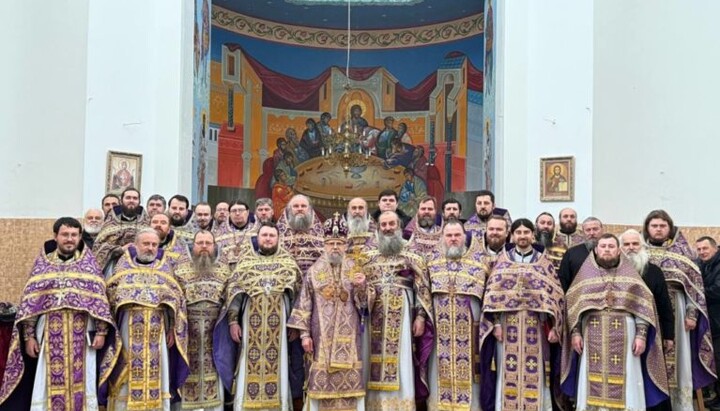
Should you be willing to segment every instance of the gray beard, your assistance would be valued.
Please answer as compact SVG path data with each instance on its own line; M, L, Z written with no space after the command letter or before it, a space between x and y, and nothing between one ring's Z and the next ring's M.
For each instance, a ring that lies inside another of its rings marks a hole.
M398 255L402 250L405 245L405 241L402 237L402 232L398 228L393 235L388 236L378 232L378 249L381 255L386 256L391 256Z
M302 232L308 231L311 225L311 219L310 215L298 214L294 215L290 215L288 219L288 223L290 227L293 231L297 231Z
M142 253L138 252L136 256L138 262L145 264L148 264L154 261L156 256L154 254L150 253Z
M101 230L102 226L87 225L84 227L84 231L90 235L93 236L98 234Z
M632 252L627 253L626 256L632 263L635 268L642 277L649 262L649 256L646 250L642 248L642 250L636 253Z
M461 245L463 246L454 246L446 247L445 254L446 258L451 259L458 259L462 257L465 253L467 249L465 245Z
M418 221L418 225L423 228L427 229L432 227L435 223L435 219L430 217L421 217Z
M552 233L545 231L541 231L537 233L536 237L537 243L541 245L546 248L551 247L552 245Z
M193 259L195 270L199 273L206 273L210 272L212 268L214 263L213 258L209 255L201 255L199 256L193 255Z
M343 255L339 253L330 253L328 257L328 260L331 266L338 266L342 264L343 259Z
M592 251L597 245L598 241L594 239L587 239L584 243L588 251Z
M353 236L365 234L369 229L369 220L366 215L363 217L357 216L349 219L348 223L349 235Z

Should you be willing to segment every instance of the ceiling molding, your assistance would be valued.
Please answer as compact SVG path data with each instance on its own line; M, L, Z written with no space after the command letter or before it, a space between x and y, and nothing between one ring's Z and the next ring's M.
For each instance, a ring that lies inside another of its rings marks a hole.
M347 49L347 30L316 28L284 24L248 16L217 6L212 6L212 22L213 26L250 37L284 44L333 49ZM368 50L393 48L416 47L449 42L483 34L484 18L482 12L474 15L451 21L423 26L393 29L371 30L354 30L351 35L351 45L353 50Z

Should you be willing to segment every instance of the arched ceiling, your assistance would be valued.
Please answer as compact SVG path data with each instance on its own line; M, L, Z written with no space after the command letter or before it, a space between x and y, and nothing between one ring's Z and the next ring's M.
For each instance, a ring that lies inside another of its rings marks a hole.
M404 28L447 22L482 13L484 8L484 0L410 0L404 5L397 5L398 0L351 0L351 26L353 30L370 30ZM327 0L213 0L212 4L254 18L292 25L328 29L343 29L347 27L347 4L342 0L337 1ZM331 4L317 4L322 2L331 2ZM368 2L361 6L362 1Z

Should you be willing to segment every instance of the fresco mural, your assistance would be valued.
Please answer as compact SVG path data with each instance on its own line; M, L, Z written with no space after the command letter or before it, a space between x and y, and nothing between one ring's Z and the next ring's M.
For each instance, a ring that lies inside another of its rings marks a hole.
M482 161L484 166L484 170L494 170L494 156L493 156L495 128L495 67L494 60L495 50L495 32L494 15L495 5L497 0L487 0L485 4L485 8L484 70L485 77L484 81L483 100L483 127L482 132L484 149L482 155ZM493 175L487 171L483 173L484 183L484 187L488 187L492 190L494 186Z
M398 40L397 30L372 30L356 32L351 36L352 53L349 69L345 67L346 45L342 30L289 27L263 20L264 31L253 18L213 5L213 19L210 70L210 133L206 174L208 184L221 187L253 189L255 198L272 197L278 212L296 192L308 195L322 214L343 211L347 200L361 195L374 209L378 192L388 188L397 191L403 212L414 215L418 199L429 193L442 202L446 193L484 188L492 181L490 164L482 157L489 143L482 131L485 53L482 12L456 21L405 29L414 40ZM305 42L290 41L281 29ZM383 47L382 42L394 44L393 48Z
M210 11L211 5L210 0L195 0L194 39L193 88L193 140L192 162L193 166L192 195L193 202L205 201L207 197L207 162L209 119L210 108L209 104L210 98L210 89L209 85L210 77L209 69L210 65Z

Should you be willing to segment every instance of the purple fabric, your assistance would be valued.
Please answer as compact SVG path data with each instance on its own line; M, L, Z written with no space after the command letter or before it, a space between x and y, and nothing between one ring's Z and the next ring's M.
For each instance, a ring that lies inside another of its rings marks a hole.
M652 407L669 398L669 396L663 392L660 388L655 385L649 375L647 368L647 358L650 348L655 342L656 333L657 331L655 327L650 326L648 330L647 341L647 346L644 353L641 356L641 361L645 399L647 407Z
M654 344L656 331L655 327L651 325L648 330L647 345L645 352L641 355L641 364L643 379L644 393L647 407L652 407L669 398L661 389L654 384L648 373L647 364L647 357L650 347ZM569 375L561 385L562 391L571 398L576 398L577 394L578 381L579 361L580 356L573 350L572 355Z
M213 335L213 356L218 373L226 390L231 391L234 378L234 373L237 363L239 345L234 342L231 337L229 331L229 326L227 316L227 311L224 312L216 323Z
M433 323L430 321L426 321L423 335L414 338L415 345L414 358L413 358L416 370L415 374L415 396L417 400L425 400L429 395L429 390L427 384L427 375L429 360L433 347L435 331ZM426 381L421 380L424 375Z
M698 316L698 320L696 329L690 332L691 358L691 367L693 378L693 389L701 389L714 383L716 379L713 375L707 372L706 369L700 360L700 348L702 340L702 336L706 333L709 328L709 324L708 317L704 316Z
M482 410L487 411L495 411L495 397L497 382L497 371L491 369L492 362L495 356L496 348L496 340L491 333L482 342L480 354L480 379L481 383L480 392L480 405Z
M177 343L173 347L168 350L168 354L170 383L171 402L175 402L180 401L178 390L185 382L190 372L189 365L184 361L177 348Z

